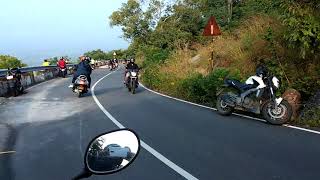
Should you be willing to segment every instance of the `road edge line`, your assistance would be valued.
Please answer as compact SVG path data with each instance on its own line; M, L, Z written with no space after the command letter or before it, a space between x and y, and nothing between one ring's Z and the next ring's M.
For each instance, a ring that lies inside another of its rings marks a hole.
M15 151L2 151L4 152L0 152L0 155L7 154L12 154L17 152Z
M140 84L142 87L150 92L154 93L161 96L171 99L185 103L200 107L216 111L218 110L215 108L210 107L203 105L202 105L195 103L184 100L160 93L150 89L145 86L140 82ZM284 124L283 127L285 127L298 130L305 131L310 133L319 134L320 136L320 131L313 130L304 128L291 125L287 124ZM232 113L235 115L241 117L255 120L263 122L267 122L266 120L249 116L236 113Z
M170 168L185 178L189 180L197 180L199 179L195 177L182 168L171 161L157 151L147 144L142 140L140 140L141 144L141 145L144 149L150 153L159 160ZM99 79L92 87L91 93L93 98L95 102L102 111L114 124L120 128L125 128L125 126L124 126L111 115L103 106L95 95L94 90L97 84L102 80L110 75L114 72L111 72Z

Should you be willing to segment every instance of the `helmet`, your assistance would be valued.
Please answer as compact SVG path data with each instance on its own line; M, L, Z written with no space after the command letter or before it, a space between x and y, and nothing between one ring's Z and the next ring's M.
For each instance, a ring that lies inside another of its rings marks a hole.
M256 70L256 75L260 77L264 77L268 75L267 74L268 72L266 67L262 65L260 66L258 66Z
M79 58L81 62L82 61L86 59L87 58L83 55L82 54Z
M131 58L130 61L131 62L135 62L135 58Z

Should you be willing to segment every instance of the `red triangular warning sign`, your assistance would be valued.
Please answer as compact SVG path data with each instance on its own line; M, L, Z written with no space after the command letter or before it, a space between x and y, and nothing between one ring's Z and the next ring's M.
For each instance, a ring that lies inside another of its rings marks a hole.
M203 35L204 36L216 36L221 35L221 32L219 27L214 16L211 16L204 30Z

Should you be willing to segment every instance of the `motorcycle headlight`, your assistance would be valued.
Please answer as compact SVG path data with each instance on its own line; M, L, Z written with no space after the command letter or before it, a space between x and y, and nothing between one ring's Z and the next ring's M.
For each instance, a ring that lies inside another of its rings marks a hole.
M273 85L277 88L281 87L280 86L279 79L275 77L272 78Z
M133 76L137 76L137 73L135 72L131 72L132 77Z

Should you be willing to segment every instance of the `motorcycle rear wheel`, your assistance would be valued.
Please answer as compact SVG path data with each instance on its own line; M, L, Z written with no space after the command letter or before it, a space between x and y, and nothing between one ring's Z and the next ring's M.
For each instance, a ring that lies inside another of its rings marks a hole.
M220 94L217 98L217 104L216 102L217 109L219 114L224 115L231 115L234 109L234 108L227 105L226 102L225 103L222 97L226 94Z
M272 101L270 101L266 102L262 109L262 114L266 121L267 120L270 124L277 125L281 125L287 122L291 119L292 113L293 113L291 105L285 100L281 100L283 101L275 108L272 106L274 105Z
M136 86L135 88L136 85L134 80L132 83L132 89L131 90L132 94L135 94L136 90Z

